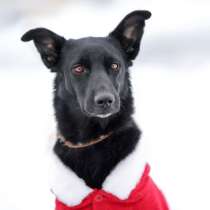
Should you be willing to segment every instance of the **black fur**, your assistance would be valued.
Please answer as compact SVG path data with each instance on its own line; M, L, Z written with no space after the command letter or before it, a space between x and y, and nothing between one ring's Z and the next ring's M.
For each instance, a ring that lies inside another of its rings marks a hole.
M62 37L44 28L33 29L23 35L22 40L27 41L33 40L46 66L56 73L54 92L54 107L58 130L64 137L74 143L85 142L98 136L112 131L114 133L108 139L90 147L81 149L70 149L64 146L58 141L54 147L54 151L62 161L66 165L72 169L75 173L85 181L87 185L93 188L101 188L105 179L110 172L116 165L121 160L131 153L140 138L140 131L132 118L133 110L133 101L128 68L138 53L146 19L150 17L151 13L147 11L134 11L125 17L112 33L107 37L99 38L90 37L76 40L66 40ZM80 70L84 70L79 76L75 74L74 70L79 65ZM119 68L117 71L110 68L113 63L117 63ZM96 98L102 98L103 105L99 104ZM105 106L107 101L107 96L110 102L109 106ZM104 118L99 117L107 115Z

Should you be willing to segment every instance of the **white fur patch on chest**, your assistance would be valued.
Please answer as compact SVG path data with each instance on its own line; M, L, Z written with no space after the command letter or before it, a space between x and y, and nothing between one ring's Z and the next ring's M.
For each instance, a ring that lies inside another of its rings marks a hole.
M106 178L103 184L103 189L107 192L111 193L121 199L126 199L139 181L144 171L146 163L144 157L141 142L139 142L134 151L130 154L124 159L117 164L117 165ZM50 182L51 188L57 199L58 199L65 204L69 206L73 206L79 204L89 193L94 190L86 185L84 181L80 178L69 168L64 165L61 161L54 153L51 147L51 153L50 157L51 161L50 174Z

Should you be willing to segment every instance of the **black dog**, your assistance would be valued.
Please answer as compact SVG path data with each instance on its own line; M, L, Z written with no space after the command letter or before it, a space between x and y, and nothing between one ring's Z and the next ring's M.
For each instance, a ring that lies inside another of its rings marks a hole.
M54 104L55 112L59 134L68 142L74 145L84 145L90 143L90 139L96 139L102 135L110 134L105 140L90 146L76 149L67 147L61 141L57 141L54 147L54 152L64 164L76 173L91 188L101 189L106 178L118 163L134 150L140 138L141 132L135 123L132 118L133 110L133 101L129 76L129 68L139 52L141 40L143 33L146 19L150 18L151 13L147 11L134 11L125 17L116 28L115 30L106 37L89 37L75 40L73 39L66 40L66 39L45 28L37 28L29 31L23 35L22 40L27 41L33 40L39 52L44 63L51 71L56 73L54 97Z

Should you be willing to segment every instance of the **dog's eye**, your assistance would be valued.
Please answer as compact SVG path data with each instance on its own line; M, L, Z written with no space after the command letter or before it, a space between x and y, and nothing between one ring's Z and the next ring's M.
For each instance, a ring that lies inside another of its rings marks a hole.
M120 66L119 65L118 63L112 63L111 65L111 69L114 71L119 71Z
M77 75L80 75L84 73L85 71L85 67L83 65L79 64L75 65L72 67L72 72Z

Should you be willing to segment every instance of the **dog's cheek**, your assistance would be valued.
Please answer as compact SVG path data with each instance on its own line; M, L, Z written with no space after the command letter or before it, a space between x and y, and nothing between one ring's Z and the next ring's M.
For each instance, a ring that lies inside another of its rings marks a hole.
M87 101L86 93L85 89L84 89L79 85L76 87L75 88L76 98L79 105L81 111L84 112L85 112L86 102L87 104L86 100Z
M87 91L84 97L84 103L83 101L84 107L84 111L87 113L92 113L94 112L94 108L93 103L94 105L94 99L93 92L91 92Z
M121 108L121 102L120 97L121 96L117 95L115 100L115 104L116 112L119 112Z
M129 89L131 88L128 80L126 79L122 82L124 83L121 83L120 91L120 95L119 93L121 99L123 100L127 100L126 99L129 94Z
M125 93L126 85L126 79L127 79L124 70L119 76L117 79L117 91L120 97L123 93L124 91Z
M70 76L68 72L64 71L63 75L64 75L63 77L65 78L63 78L65 89L71 96L76 96L76 91L74 86L74 82L73 82L71 77Z

